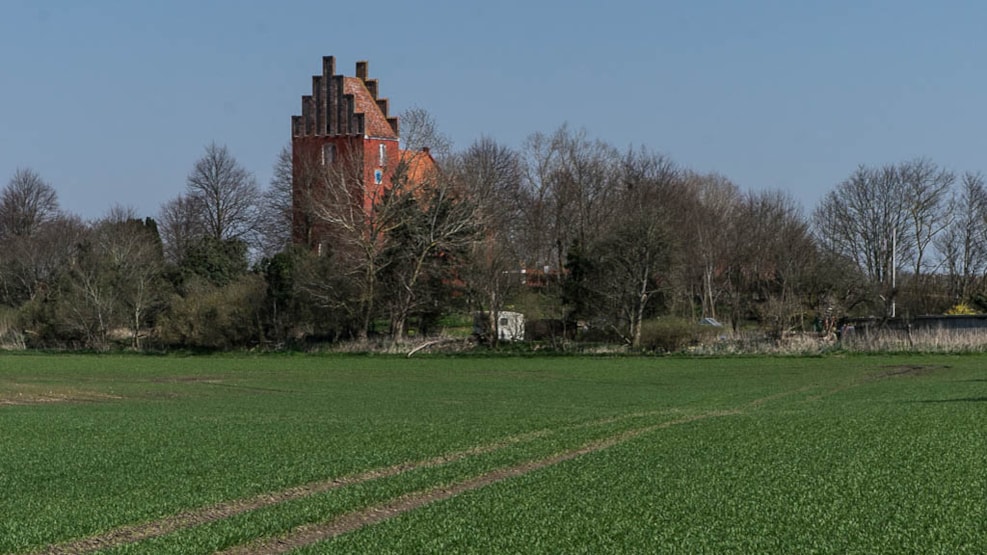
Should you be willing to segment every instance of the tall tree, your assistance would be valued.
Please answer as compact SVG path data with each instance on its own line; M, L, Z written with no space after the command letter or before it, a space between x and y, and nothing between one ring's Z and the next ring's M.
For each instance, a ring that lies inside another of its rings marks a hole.
M619 189L621 156L613 147L605 142L589 139L584 131L574 132L564 126L551 135L535 134L529 137L524 148L522 187L520 192L523 199L521 215L523 232L518 235L519 248L525 268L541 275L538 293L539 309L546 317L566 322L568 306L563 302L564 268L569 258L568 249L575 245L587 245L601 234L614 215L616 204L613 200Z
M165 260L174 265L180 265L192 248L205 234L204 223L200 217L202 211L199 197L185 195L181 195L165 203L162 207L158 217L159 224L159 230L164 246Z
M950 295L954 302L970 301L978 277L987 272L987 192L983 175L979 173L967 173L962 176L959 190L950 201L947 211L952 217L943 233L936 238L935 244L943 259L945 271L950 281Z
M256 230L257 220L257 206L260 195L258 186L252 174L240 165L226 147L213 143L206 147L204 155L196 161L187 179L187 195L195 200L203 223L205 234L217 240L236 240L247 241Z
M899 290L906 289L914 305L905 309L925 312L930 306L926 302L930 298L923 275L932 270L930 251L938 234L949 225L946 210L949 191L956 177L951 173L924 158L876 168L859 167L852 176L827 195L814 214L815 227L819 238L825 248L856 261L874 285L888 315L895 315ZM909 269L901 276L900 268Z
M357 339L366 339L379 309L381 274L390 262L383 256L388 244L388 239L394 229L401 225L402 205L400 198L392 189L380 189L368 198L363 187L363 166L360 156L347 156L321 168L315 185L306 191L305 203L313 223L312 228L321 234L316 251L333 259L334 279L345 279L348 283L344 289L355 292L356 298L351 300L350 306L359 321ZM316 296L333 297L316 293Z
M18 169L0 194L0 301L11 306L19 306L38 297L42 293L51 289L71 258L77 245L76 240L84 225L77 217L62 214L59 209L56 190L31 169Z
M633 347L641 346L643 322L654 308L656 295L669 286L675 252L674 235L676 204L683 194L684 186L677 169L669 159L657 153L642 150L629 152L621 162L618 217L612 218L601 234L591 240L595 251L599 273L596 279L607 303L604 314L610 314L614 324L621 323L624 335Z
M747 316L758 318L763 326L778 337L791 328L803 324L799 319L805 299L801 291L815 260L815 247L800 208L790 196L778 191L749 192L739 202L734 221L735 242L731 250L733 255L730 265L731 288L734 294L734 323Z
M272 177L268 187L262 192L258 218L258 230L260 237L259 245L261 255L269 258L282 251L290 245L292 237L293 169L292 150L290 145L282 148L274 165Z
M28 236L35 232L41 225L56 218L59 212L57 194L53 187L42 179L39 174L30 169L17 169L0 195L0 237L19 236Z
M444 159L452 153L453 142L448 136L441 132L433 115L427 110L421 107L412 107L401 113L399 117L401 129L401 139L404 149L408 150L417 151L427 148L433 156L439 159Z
M688 238L684 247L688 250L687 266L691 268L692 279L697 280L702 313L704 317L718 318L717 307L728 286L728 268L731 261L731 239L737 231L734 226L735 216L741 195L736 185L723 176L712 174L705 175L688 172L684 177L687 186L696 198L681 231Z
M412 313L432 301L432 305L441 300L427 294L429 290L457 280L457 270L479 230L477 223L478 210L476 201L470 196L464 183L455 181L450 174L434 172L429 176L416 176L416 182L407 177L399 177L395 186L393 202L403 205L397 225L388 236L388 245L383 255L389 261L384 279L389 284L387 297L390 308L392 337L397 341L403 341L407 321Z
M567 247L577 241L586 244L611 218L614 204L609 201L619 188L614 180L619 174L620 155L612 146L601 141L589 139L585 131L574 132L564 125L550 136L537 133L529 137L525 146L525 169L522 192L526 195L524 217L525 235L531 242L526 255L528 267L547 266L557 271L564 265Z
M949 224L946 210L952 185L955 181L955 176L952 172L940 167L928 159L917 159L897 165L904 192L904 199L909 221L907 229L911 237L909 242L914 245L913 273L917 278L928 270L928 251L937 235Z
M609 175L601 179L610 186L610 191L601 191L593 200L597 214L587 215L587 221L600 218L592 233L577 234L566 253L567 259L563 293L570 317L586 320L595 327L616 331L629 345L641 346L643 322L656 314L665 305L660 300L668 297L675 287L681 255L682 229L684 225L685 201L690 195L689 187L674 164L666 156L644 149L630 151L608 170Z
M116 290L123 322L130 331L131 345L134 349L140 349L145 330L151 325L153 316L164 307L167 291L164 285L164 260L162 244L155 221L151 218L139 219L133 210L122 208L115 208L102 220L95 224L94 244L104 256L107 269L111 274L111 282Z
M498 340L498 312L502 311L508 299L520 286L521 255L518 251L521 232L523 197L520 192L521 180L521 160L516 152L488 137L481 137L443 169L447 174L455 174L457 179L467 187L469 197L476 205L476 223L483 231L475 236L461 276L465 282L474 305L478 310L487 313L489 334L488 338L493 344Z
M909 214L907 196L897 168L893 164L879 168L859 167L850 177L825 196L814 212L813 219L818 239L823 247L836 254L854 261L874 286L887 315L892 314L897 293L895 279L898 265L915 258L915 235L909 232Z

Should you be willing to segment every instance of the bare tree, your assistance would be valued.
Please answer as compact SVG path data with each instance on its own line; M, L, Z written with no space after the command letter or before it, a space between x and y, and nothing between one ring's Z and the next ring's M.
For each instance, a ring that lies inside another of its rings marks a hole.
M194 196L180 195L164 204L158 217L160 234L164 245L165 258L169 263L177 265L182 261L191 248L205 233L203 222L200 217L202 211L199 198Z
M715 174L703 175L688 172L684 178L688 187L696 196L695 211L691 213L682 229L689 238L686 247L691 253L688 265L698 269L699 289L703 316L717 318L717 304L721 301L720 297L727 287L727 268L729 264L731 240L735 232L733 223L740 196L738 188L725 177Z
M100 237L102 230L89 228L80 242L79 251L68 268L61 304L61 312L62 324L84 340L86 347L101 350L108 348L109 333L115 327L122 317L118 311L119 305L117 298L119 292L114 286L110 265L106 259L101 243L107 242L107 236Z
M937 235L948 225L948 218L945 212L951 188L955 180L955 174L938 166L927 159L917 159L897 165L904 192L904 199L909 221L907 231L911 236L910 243L914 245L915 254L913 262L914 276L919 277L926 271L928 249Z
M401 126L401 139L404 149L408 150L417 151L427 148L433 156L439 159L444 159L451 154L453 143L451 139L439 130L438 125L433 115L423 107L412 107L400 114L399 118Z
M413 311L423 306L423 301L440 301L427 295L428 290L456 279L456 271L479 229L477 204L470 196L464 183L454 181L449 174L434 172L431 176L415 182L399 178L394 191L395 198L391 201L404 207L397 216L399 222L388 236L388 247L383 254L387 263L386 282L389 286L386 300L390 308L392 338L399 342L403 340L407 322Z
M94 225L93 246L99 254L105 266L104 271L109 272L122 320L130 331L132 348L140 349L143 332L150 323L149 317L163 306L165 298L163 280L164 262L162 245L155 222L149 219L141 221L131 209L116 207L103 219Z
M861 166L846 180L825 196L815 211L813 218L818 238L823 248L854 261L875 287L887 315L891 315L895 300L896 288L892 287L897 266L906 261L913 260L915 251L915 235L908 232L909 216L907 199L897 167L889 166L875 169Z
M598 261L599 274L598 281L609 306L608 312L624 324L622 333L633 347L641 347L643 322L653 308L655 294L669 286L675 252L675 238L672 232L677 201L683 194L685 187L674 164L662 155L644 150L628 152L621 163L618 217L611 219L602 234L591 242Z
M76 239L83 226L77 218L63 214L59 211L56 191L35 172L29 169L18 169L0 195L0 301L12 306L18 306L37 297L51 288L73 254L76 247Z
M929 298L923 275L930 271L930 250L937 235L950 223L945 210L950 188L956 177L952 173L925 159L916 160L875 168L859 167L852 176L827 195L815 212L814 219L819 239L825 248L856 261L863 272L870 278L889 315L895 314L896 298L902 288L908 292L913 303L920 303L910 307L921 312L929 308L926 302ZM899 272L900 267L910 269L903 276Z
M79 238L78 247L59 285L59 296L53 300L58 307L59 324L92 349L108 349L112 336L128 329L132 348L141 348L141 339L150 324L150 314L163 306L165 294L163 283L163 255L154 220L137 218L133 210L117 206L111 209L107 216L91 224Z
M520 193L521 171L520 158L516 152L490 138L483 137L474 143L444 170L448 173L455 173L467 189L471 200L476 203L476 223L484 230L475 236L462 275L478 309L488 314L489 341L496 343L498 336L498 315L511 294L517 290L521 282L520 270L522 265L518 251L523 197Z
M524 148L522 188L520 192L523 199L521 215L523 232L518 235L519 249L525 268L536 276L544 272L540 279L541 285L534 290L542 294L537 299L539 310L547 317L565 323L569 320L567 312L572 308L563 292L565 285L564 270L570 259L569 249L577 245L584 246L600 235L613 217L617 204L612 200L619 190L621 156L611 145L597 140L590 140L584 131L574 132L564 126L550 136L537 133L529 137Z
M401 223L402 206L392 189L365 190L363 186L363 165L359 156L342 156L333 163L322 167L316 182L306 192L305 204L313 221L312 232L318 234L315 248L318 253L332 257L335 269L342 273L333 277L349 282L345 289L356 291L356 298L351 300L350 308L356 314L359 324L357 339L366 339L374 318L377 314L381 273L389 262L383 255L390 235Z
M745 316L755 316L767 330L779 338L790 329L804 324L800 319L804 300L800 290L806 280L815 256L815 248L801 209L789 195L778 191L750 192L739 201L734 222L735 242L731 249L733 255L730 264L731 289L734 295L734 325Z
M947 228L935 240L935 246L942 256L945 268L950 281L950 295L955 302L968 300L972 294L977 277L987 272L987 191L982 173L967 173L962 176L959 190L950 201L947 211L952 215Z
M274 165L272 178L267 189L263 191L259 208L258 229L260 236L260 248L262 256L270 257L284 250L291 242L292 237L293 183L293 169L292 150L290 145L282 148Z
M187 195L195 200L203 223L205 234L217 240L239 240L246 241L256 229L257 219L257 204L260 196L258 187L254 178L232 155L226 147L213 143L206 147L204 156L197 160L187 179Z
M523 250L526 266L534 268L548 267L558 271L565 263L566 249L575 242L586 243L587 239L600 229L600 225L608 219L606 197L616 189L611 181L619 158L614 148L602 142L588 140L585 131L573 132L565 125L551 135L537 133L530 136L525 143L524 171L521 191L526 197L524 204L524 236L527 244Z
M57 281L76 254L80 239L85 229L85 225L77 216L61 215L37 227L29 236L16 236L4 238L0 250L0 300L11 306L18 306L26 302L41 298L48 292L52 291Z
M0 237L11 236L28 236L35 232L39 226L56 218L59 212L57 194L53 187L44 181L37 173L30 169L17 169L0 196Z
M673 291L677 279L682 237L676 232L683 227L684 202L690 195L690 190L672 161L663 155L644 149L630 151L596 178L611 190L596 190L583 201L592 204L594 213L582 216L588 226L576 235L566 255L563 295L571 315L587 321L593 328L613 330L632 346L639 347L642 343L643 322L664 308L658 300Z

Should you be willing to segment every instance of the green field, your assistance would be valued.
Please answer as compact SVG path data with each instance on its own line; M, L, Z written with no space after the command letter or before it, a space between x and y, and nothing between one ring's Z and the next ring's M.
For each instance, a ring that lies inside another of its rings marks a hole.
M181 357L0 354L0 553L274 553L276 544L307 553L986 553L987 547L987 356L862 356L815 358L401 358L362 356L263 356Z

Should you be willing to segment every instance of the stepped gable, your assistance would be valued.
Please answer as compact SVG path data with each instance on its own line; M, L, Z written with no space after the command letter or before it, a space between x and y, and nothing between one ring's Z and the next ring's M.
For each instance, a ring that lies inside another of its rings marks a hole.
M389 100L378 96L378 80L368 78L368 61L356 62L356 77L347 77L335 73L335 61L333 56L324 56L323 61L323 75L312 76L312 94L302 96L302 115L292 117L292 137L319 136L360 136L371 138L398 140L398 118L389 115Z

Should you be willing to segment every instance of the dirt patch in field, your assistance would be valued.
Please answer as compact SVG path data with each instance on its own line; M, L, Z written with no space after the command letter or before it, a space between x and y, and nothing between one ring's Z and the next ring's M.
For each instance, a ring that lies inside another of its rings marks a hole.
M151 383L166 384L198 384L250 391L268 393L305 393L300 391L277 388L247 385L230 381L224 378L212 376L182 376L180 377L156 378L150 380Z
M885 366L880 366L878 371L869 374L846 383L841 386L829 389L822 393L809 397L809 400L817 401L825 397L843 392L852 388L858 387L866 383L887 379L912 377L916 377L951 368L949 365L887 365Z
M121 396L101 392L67 388L49 388L32 384L0 384L0 406L14 406L37 405L60 403L73 403L100 402L123 399Z
M880 371L869 377L874 380L898 377L908 377L926 375L941 370L950 369L949 365L890 365L886 366L882 366Z
M176 377L168 377L166 378L162 377L154 378L149 381L152 383L206 383L213 384L222 382L222 379L218 377L208 376L178 376Z

